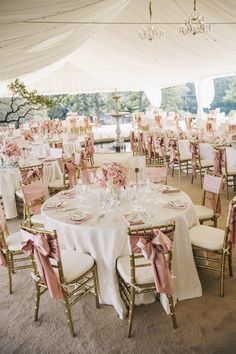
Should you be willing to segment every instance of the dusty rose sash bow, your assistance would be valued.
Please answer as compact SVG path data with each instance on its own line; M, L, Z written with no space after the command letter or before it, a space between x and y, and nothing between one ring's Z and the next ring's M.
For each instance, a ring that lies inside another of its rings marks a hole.
M160 116L155 116L155 120L156 126L159 126L157 127L162 128L162 121Z
M5 229L6 221L6 220L3 209L2 208L0 204L0 232L3 233ZM5 266L5 268L7 264L6 263L6 258L4 252L3 254L3 249L4 247L1 241L1 237L0 240L0 266Z
M186 126L188 130L191 130L192 128L192 118L190 117L186 117L185 120Z
M228 214L227 221L227 225L229 229L229 231L228 240L231 241L234 246L236 246L236 203L231 202L231 203Z
M198 148L197 144L193 143L190 143L190 150L192 154L192 175L195 176L196 176L198 165L198 158L199 154L198 152Z
M88 153L92 156L93 156L95 151L93 142L91 138L88 138L86 142L86 149L87 153Z
M224 159L224 151L220 149L219 150L215 150L214 153L214 173L216 174L220 174L221 176L222 172L222 163Z
M72 162L66 162L65 165L66 172L68 173L69 183L70 187L74 187L74 186L76 183L76 171L77 173L76 165Z
M130 137L130 141L132 153L133 152L137 151L136 150L135 137L134 132L131 132Z
M37 166L36 168L34 168L30 170L26 171L22 170L21 173L22 182L25 184L26 184L30 183L33 179L38 177L39 179L41 176L41 172Z
M153 138L150 134L147 138L147 146L148 154L148 158L151 159L152 155L152 150Z
M158 150L158 154L159 152L160 157L164 158L164 139L162 138L157 138Z
M164 255L172 250L172 243L168 237L163 233L159 230L154 230L153 233L154 238L152 240L142 237L139 239L136 245L136 250L138 246L143 255L146 259L150 260L153 270L156 289L158 293L173 294L173 282L169 268L166 260Z
M142 118L139 116L138 115L137 121L138 125L138 129L142 129Z
M213 176L206 174L204 177L203 185L203 189L207 192L206 199L208 199L209 203L210 203L211 207L216 213L221 214L221 205L220 196L217 204L217 196L220 192L223 186L223 178L221 177Z
M176 141L172 139L171 138L169 142L170 156L170 162L169 164L173 166L175 163L177 159L176 154Z
M58 282L56 274L54 271L50 261L50 257L58 261L60 257L58 248L55 240L50 240L50 245L46 237L42 235L34 235L24 230L21 230L23 237L26 241L22 244L21 248L26 254L34 256L40 276L44 282L46 284L51 297L58 300L63 299L63 295L62 290ZM54 252L52 253L51 247L54 248Z
M144 146L143 133L141 132L139 132L138 139L138 145L139 153L140 153L142 154L144 150Z

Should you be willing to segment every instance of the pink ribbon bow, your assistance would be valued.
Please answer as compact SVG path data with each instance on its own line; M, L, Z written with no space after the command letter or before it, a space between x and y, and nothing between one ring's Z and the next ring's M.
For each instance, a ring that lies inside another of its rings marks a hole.
M198 148L196 144L192 143L190 143L190 148L192 155L192 175L195 176L196 176L198 165L197 159L199 155L198 150Z
M169 164L173 166L177 159L176 154L176 141L171 139L170 139L169 143L170 155L170 162Z
M173 294L173 282L169 268L166 260L164 255L172 250L172 243L168 237L163 233L159 230L154 230L154 237L151 241L141 237L136 245L140 248L143 255L147 260L150 260L153 270L156 289L158 293Z
M137 243L137 238L132 236L130 237L130 241L131 251L135 253L142 253L145 258L150 261L153 269L155 285L158 293L173 294L173 280L166 260L164 254L165 254L171 251L173 246L172 243L168 237L158 229L153 231L153 235L147 238L143 237L140 237Z
M152 155L152 148L153 138L150 134L150 136L148 136L147 141L148 158L151 159Z
M74 186L76 183L76 165L72 162L66 162L65 164L65 168L68 174L69 182L70 187L74 187Z
M26 241L22 244L21 248L26 254L34 256L40 276L46 285L51 297L58 300L63 298L63 294L55 272L54 271L50 261L50 258L56 259L58 261L60 257L58 248L56 244L56 240L50 240L50 244L45 236L37 234L38 235L34 235L24 230L21 230L23 237Z
M215 150L214 155L214 173L216 174L220 174L221 176L222 172L222 164L224 157L224 151L222 150Z
M3 234L5 227L6 223L6 219L4 213L4 212L1 206L0 207L0 230L1 234ZM5 268L7 264L6 263L6 258L4 252L3 254L3 249L4 247L1 241L1 237L0 240L0 266L5 266ZM3 235L2 236L3 238Z
M228 240L231 241L234 246L236 245L236 203L231 203L228 214L227 221L227 225L229 229L229 233Z
M29 207L30 208L32 213L35 214L40 213L41 206L43 202L43 198L45 195L45 191L44 186L41 180L36 180L36 181L26 185L22 185L22 189L26 203Z
M143 154L144 149L144 145L143 134L142 132L139 132L138 139L138 147L139 153Z
M37 167L33 169L28 171L21 171L21 175L22 181L25 185L26 184L30 183L33 179L37 177L39 178L41 177L41 173L39 169L39 167L38 169Z

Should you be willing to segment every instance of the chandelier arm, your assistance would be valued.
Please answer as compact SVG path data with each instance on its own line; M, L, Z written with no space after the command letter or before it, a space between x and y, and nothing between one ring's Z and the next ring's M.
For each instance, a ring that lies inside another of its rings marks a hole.
M150 20L150 24L152 20L152 5L151 0L149 2L149 10Z

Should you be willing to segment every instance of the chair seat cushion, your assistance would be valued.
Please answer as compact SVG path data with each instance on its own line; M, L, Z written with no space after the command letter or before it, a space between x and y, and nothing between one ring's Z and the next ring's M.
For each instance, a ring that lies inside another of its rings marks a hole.
M61 250L61 256L63 268L64 277L66 282L69 283L76 279L93 267L94 263L94 260L90 255L86 254L73 250Z
M203 220L207 220L211 219L214 215L214 210L210 208L206 207L208 206L198 205L194 205L194 208L197 214L198 218L200 221Z
M201 160L201 167L213 167L214 165L214 161L210 160L206 160L205 159Z
M22 189L19 189L15 191L15 194L18 198L23 200L24 199L24 195L23 194Z
M192 157L191 155L180 155L180 161L189 161L193 158Z
M192 245L206 249L211 250L220 250L223 246L225 231L220 229L204 225L196 225L190 229L189 232L190 238Z
M63 179L56 179L56 180L49 182L48 187L51 188L63 188L64 186L64 184Z
M23 241L23 239L21 234L19 231L11 234L6 238L6 242L10 251L16 251L21 250L21 244Z
M43 218L41 213L37 214L35 214L31 216L31 219L32 223L37 224L44 224Z
M152 269L149 261L143 258L139 258L141 259L136 259L136 264L145 263L150 265L150 267L144 267L136 268L135 271L136 283L139 284L153 283L154 281L153 271ZM117 269L122 278L128 283L130 284L131 282L130 261L130 256L123 256L118 258L117 263Z

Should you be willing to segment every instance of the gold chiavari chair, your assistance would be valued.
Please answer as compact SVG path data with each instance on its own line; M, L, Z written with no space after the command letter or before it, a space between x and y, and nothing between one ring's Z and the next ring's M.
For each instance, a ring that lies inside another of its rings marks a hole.
M169 164L172 168L172 176L173 178L174 174L175 167L178 167L178 171L179 179L181 179L181 171L185 171L188 175L189 169L191 166L191 153L189 147L189 141L186 139L180 139L180 140L173 138L171 138L169 142L170 156L170 160Z
M220 229L205 225L196 225L192 227L189 231L190 238L194 254L194 257L197 267L206 269L216 271L220 273L220 296L224 296L224 287L225 265L226 257L228 257L228 261L229 275L232 276L232 246L230 238L230 222L236 223L235 219L227 223L225 230ZM232 218L235 218L236 199L235 198L230 202L229 209L229 214L233 209Z
M98 291L99 291L96 262L90 255L73 250L60 250L59 248L56 231L48 232L50 231L32 229L21 225L21 229L24 233L24 239L28 238L34 250L37 247L35 243L30 241L38 238L45 239L50 250L49 255L44 257L48 260L56 274L58 274L57 280L58 284L59 294L53 294L50 285L40 272L36 258L31 257L32 263L32 267L34 275L35 289L35 309L34 320L37 321L38 317L40 301L41 296L48 290L51 296L57 299L62 299L64 303L67 320L71 336L75 336L74 326L72 321L71 308L75 304L85 296L92 292L95 294L95 303L97 308L101 307L99 304Z
M23 240L20 232L17 232L9 234L8 228L6 222L5 216L2 208L0 205L0 253L1 253L0 257L2 261L2 265L6 266L8 273L9 294L12 294L12 276L16 271L31 268L31 261L30 263L31 258L23 253L21 249L21 243Z
M148 166L143 169L142 174L143 179L148 180L153 183L161 183L167 185L167 166L163 165L150 165L152 166Z
M44 164L40 163L38 164L23 166L19 166L19 170L21 179L21 181L27 182L27 179L34 177L36 173L41 179L43 176L43 165ZM24 197L23 193L22 188L19 188L19 189L15 191L15 196L17 209L18 217L21 218L21 216L24 220L25 216L25 212Z
M223 177L216 176L208 174L205 174L203 182L203 193L202 204L198 205L194 204L194 208L198 217L200 224L202 224L206 221L213 220L213 226L217 228L217 220L220 215L220 193L222 189L223 185Z
M150 261L146 260L136 245L135 252L131 245L136 244L141 237L149 241L154 237L154 230L158 229L162 232L173 242L175 227L175 223L169 223L171 224L153 226L153 227L134 229L128 228L128 237L130 248L130 255L119 257L116 262L116 268L120 293L121 297L125 304L128 311L128 337L130 337L132 329L135 300L135 295L150 292L156 292L156 288L154 280L153 272ZM169 302L170 312L172 319L173 327L177 329L177 323L175 314L172 294L166 294ZM168 265L169 271L171 271L172 253L170 250L165 256L165 261Z

